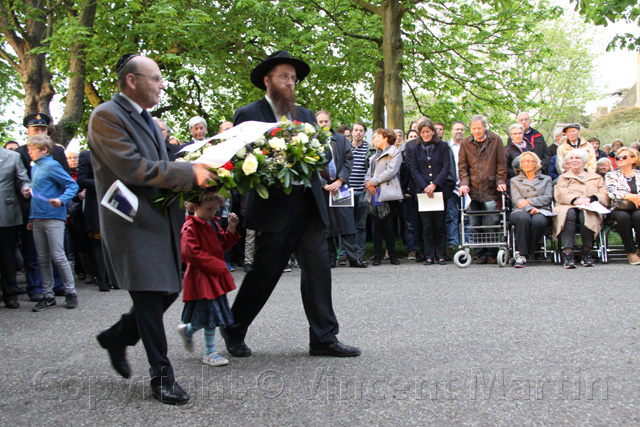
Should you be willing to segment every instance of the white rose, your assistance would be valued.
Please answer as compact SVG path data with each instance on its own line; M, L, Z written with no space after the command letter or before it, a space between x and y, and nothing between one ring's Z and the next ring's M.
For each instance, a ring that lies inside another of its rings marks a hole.
M300 132L297 136L298 141L299 141L303 143L308 143L309 141L309 137L304 133Z
M282 138L272 138L269 142L270 147L274 149L275 150L284 150L286 146L286 141Z
M236 152L236 156L239 158L243 158L247 155L247 151L245 147L243 147Z
M312 148L316 148L320 147L320 143L318 139L314 138L313 139L310 145Z
M231 172L229 170L222 168L218 168L217 171L217 175L220 177L227 177L231 176Z
M253 154L249 154L246 158L243 164L242 169L246 176L254 173L257 171L258 163L257 159Z
M304 130L305 133L309 133L314 134L316 131L314 127L310 124L309 123L305 123Z
M264 135L263 135L255 141L255 143L256 145L261 146L265 144L266 143L266 139Z

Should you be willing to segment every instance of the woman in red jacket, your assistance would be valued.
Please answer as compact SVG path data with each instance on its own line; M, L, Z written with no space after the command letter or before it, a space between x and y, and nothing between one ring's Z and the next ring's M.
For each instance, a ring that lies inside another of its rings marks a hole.
M214 216L222 200L217 192L211 191L205 193L199 202L185 202L185 209L196 214L187 216L181 235L181 244L182 260L187 266L184 278L183 297L184 307L182 315L182 323L177 329L182 338L186 351L193 352L193 334L204 327L205 343L205 354L202 363L213 366L220 366L228 364L228 360L220 356L216 351L214 342L216 326L224 326L233 322L233 317L225 294L235 289L234 279L227 267L224 257L224 251L228 250L239 240L240 234L235 230L239 220L234 213L229 214L229 225L226 231L221 230Z

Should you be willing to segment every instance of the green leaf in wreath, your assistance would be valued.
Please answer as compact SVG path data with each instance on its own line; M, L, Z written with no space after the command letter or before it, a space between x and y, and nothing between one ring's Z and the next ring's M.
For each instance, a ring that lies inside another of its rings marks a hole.
M255 187L256 190L260 197L264 199L268 199L269 198L269 194L268 190L265 186L261 184L257 184Z

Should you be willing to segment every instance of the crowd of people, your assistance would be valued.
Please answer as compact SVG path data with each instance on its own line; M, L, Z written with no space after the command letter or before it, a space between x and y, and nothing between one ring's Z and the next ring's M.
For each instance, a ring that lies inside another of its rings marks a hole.
M192 139L180 143L162 118L152 119L147 110L155 106L165 82L155 61L138 55L123 55L116 66L119 93L94 111L89 123L88 151L66 152L52 141L51 117L43 113L30 114L23 120L29 136L24 146L10 140L0 151L0 177L2 200L0 231L2 299L8 308L19 308L18 295L26 291L37 312L56 306L56 296L65 296L67 309L79 306L73 274L105 292L120 287L130 292L133 306L119 321L96 336L100 345L107 350L114 370L127 379L132 373L126 359L126 347L143 340L150 364L152 394L164 403L183 404L190 399L176 382L168 356L162 315L178 296L184 273L183 314L178 331L188 351L193 351L193 333L204 328L205 348L203 363L217 367L230 362L217 352L213 339L218 326L230 356L247 357L253 353L245 342L247 330L270 296L282 273L301 267L302 300L309 323L309 355L353 358L361 350L338 341L338 322L331 301L331 268L343 265L359 268L401 263L395 246L399 237L409 261L445 265L461 242L461 201L472 211L489 213L471 217L471 228L496 227L502 195L509 194L511 224L517 239L512 264L521 269L534 257L546 230L561 241L565 269L576 268L575 249L583 266L593 266L593 237L601 230L604 218L594 207L595 202L612 209L610 220L616 223L630 264L640 264L640 255L635 237L640 231L640 142L627 147L619 139L601 148L597 138L583 139L578 123L557 127L554 144L548 145L525 111L507 130L508 142L490 130L483 115L452 123L450 141L444 141L445 125L423 117L411 124L406 136L402 129L376 129L367 143L367 126L362 122L340 126L334 132L330 111L312 112L295 104L295 86L309 74L309 65L278 50L255 67L251 73L252 84L266 92L265 97L237 110L232 122L222 122L219 133L247 120L275 122L277 117L316 123L332 132L325 170L311 179L311 189L295 183L290 194L274 188L267 200L252 192L224 200L212 186L216 177L203 166L175 161L183 148L208 137L207 121L197 116L187 122ZM98 202L117 179L126 184L140 201L134 222L125 222ZM153 196L162 188L190 190L194 186L209 188L204 197L163 213L152 207ZM224 295L235 289L233 266L242 266L246 273L231 308ZM476 264L496 264L496 248L479 248L474 254ZM27 289L18 290L15 273L24 268ZM374 243L371 259L364 255L368 235ZM582 246L576 247L576 234L580 234Z

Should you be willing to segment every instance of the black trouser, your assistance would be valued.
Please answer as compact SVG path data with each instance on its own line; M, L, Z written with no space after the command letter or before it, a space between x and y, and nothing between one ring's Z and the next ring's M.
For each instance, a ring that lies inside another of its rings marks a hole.
M636 244L633 239L633 229L636 233L636 239L640 238L640 210L636 210L631 213L625 211L613 210L610 217L617 223L617 230L623 242L624 247L627 254L636 252Z
M310 345L330 344L337 341L338 323L332 306L331 285L331 272L326 237L326 226L321 218L311 190L294 189L290 196L290 219L283 230L276 232L257 231L255 241L255 254L251 272L246 274L232 307L234 323L224 328L230 340L237 341L244 339L249 327L269 298L293 252L301 268L301 291L303 306L309 323Z
M544 234L545 229L549 224L549 218L541 214L532 215L524 211L511 212L510 219L510 223L514 226L515 232L516 246L515 250L523 256L535 253L536 246Z
M424 242L424 254L427 259L444 259L446 255L446 244L447 236L445 223L446 221L446 210L441 211L436 211L420 212L420 216L422 223L423 233L422 238Z
M346 257L351 263L359 259L358 253L356 245L356 234L340 234L342 245L345 251ZM328 243L329 259L335 259L337 255L338 247L336 244L337 237L328 237L327 240Z
M383 218L378 218L374 215L371 216L374 222L373 238L374 242L374 257L382 259L382 246L383 238L386 244L386 248L389 252L389 257L396 257L395 242L394 225L396 221L396 216L398 211L399 201L389 201L389 213Z
M168 294L163 292L141 291L130 291L130 295L133 301L133 306L129 312L122 315L120 320L110 328L109 334L112 338L123 345L132 346L142 339L150 366L151 385L155 386L165 383L171 384L175 379L173 369L167 355L167 343L163 320L163 314L177 298L179 293Z
M580 225L580 232L582 239L583 248L591 248L593 245L594 231L585 226L585 213L583 210L576 208L568 209L561 235L563 249L572 249L575 240L576 228Z
M18 292L16 278L16 267L15 252L17 244L19 230L19 226L14 226L10 227L0 227L0 285L2 292L2 299L5 303L18 300Z

